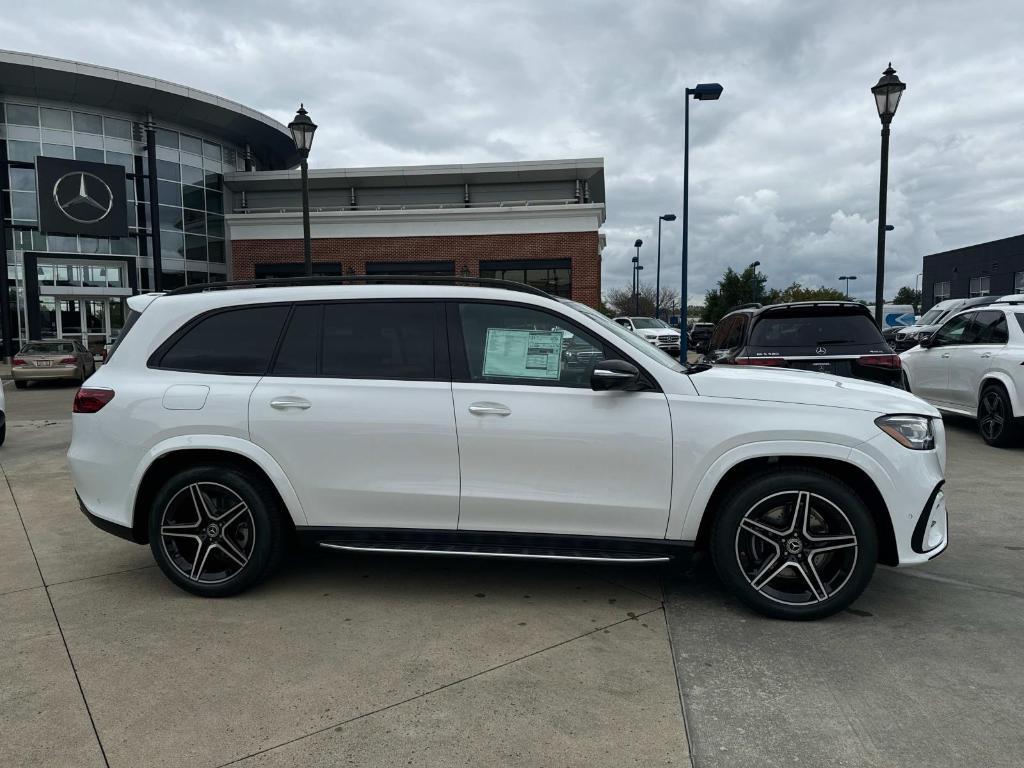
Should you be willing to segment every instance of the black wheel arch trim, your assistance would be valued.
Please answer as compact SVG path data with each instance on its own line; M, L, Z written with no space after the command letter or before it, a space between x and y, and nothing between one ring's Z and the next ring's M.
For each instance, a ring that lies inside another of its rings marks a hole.
M140 540L133 528L116 523L97 516L89 510L79 494L76 491L76 497L78 501L80 509L87 519L94 525L105 532L139 545L147 543L144 538Z

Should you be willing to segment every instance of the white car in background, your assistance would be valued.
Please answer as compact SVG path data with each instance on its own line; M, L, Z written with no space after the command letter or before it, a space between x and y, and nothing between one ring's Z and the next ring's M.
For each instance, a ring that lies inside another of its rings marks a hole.
M595 310L520 284L489 281L480 286L404 284L374 276L357 278L378 283L236 288L200 286L128 298L130 313L116 349L74 400L69 462L82 510L98 527L149 547L167 578L186 591L209 597L237 594L271 573L296 535L329 550L640 564L671 560L694 549L708 550L723 581L746 603L766 615L791 619L819 618L843 609L866 588L876 564L909 565L925 563L947 548L943 424L935 408L900 389L823 374L751 367L682 365ZM591 357L568 365L565 341Z
M982 438L990 445L1002 447L1015 443L1024 432L1024 307L1024 294L1003 297L991 304L961 311L950 318L929 338L901 355L909 389L942 411L976 418Z
M649 317L636 317L622 316L614 319L616 323L629 330L660 349L669 353L678 354L680 347L680 334L678 329L668 327L663 321Z

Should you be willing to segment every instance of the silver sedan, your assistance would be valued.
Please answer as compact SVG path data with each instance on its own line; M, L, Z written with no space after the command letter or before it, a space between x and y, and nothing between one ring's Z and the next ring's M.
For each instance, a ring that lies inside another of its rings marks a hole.
M62 379L82 382L96 371L96 365L93 356L79 341L66 340L38 341L29 342L14 356L12 368L12 377L18 390L26 388L30 381Z

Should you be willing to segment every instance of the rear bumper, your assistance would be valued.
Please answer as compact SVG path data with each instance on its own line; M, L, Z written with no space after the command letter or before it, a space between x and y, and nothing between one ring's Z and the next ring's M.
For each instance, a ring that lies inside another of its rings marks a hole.
M42 368L19 366L12 369L12 379L16 381L44 380L67 379L75 379L79 378L78 366L56 366L49 368Z
M137 539L132 528L120 524L97 516L88 509L81 497L76 493L77 500L81 511L89 521L99 529L123 539L139 544L144 543Z

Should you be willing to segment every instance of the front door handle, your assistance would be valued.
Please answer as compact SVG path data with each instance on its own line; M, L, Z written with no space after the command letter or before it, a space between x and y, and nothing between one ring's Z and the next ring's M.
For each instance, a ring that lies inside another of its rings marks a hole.
M305 410L311 407L311 402L303 398L293 397L282 397L270 401L270 406L275 409L279 410L294 409Z
M988 358L992 357L990 352L986 352L981 354L980 353L980 358Z
M471 414L483 416L486 415L507 416L511 414L511 409L502 404L493 402L477 402L470 405L468 409Z
M943 358L948 358L950 357L950 353L948 352L941 354L942 359Z

